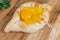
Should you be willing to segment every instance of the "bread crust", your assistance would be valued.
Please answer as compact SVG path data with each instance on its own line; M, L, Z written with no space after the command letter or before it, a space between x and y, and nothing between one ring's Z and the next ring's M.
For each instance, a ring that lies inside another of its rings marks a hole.
M26 29L20 29L22 28L18 26L21 26L19 24L24 24L22 25L27 26L26 23L22 22L20 23L19 20L20 19L17 13L18 12L20 12L20 8L21 6L25 6L29 7L26 5L31 4L29 5L30 7L32 3L32 7L35 3L36 2L28 2L26 3L25 3L19 6L15 12L12 19L11 20L7 25L4 30L6 32L14 31L18 31L30 33L36 32L38 30L43 28L45 24L46 25L48 23L49 17L49 11L51 11L52 7L51 5L47 4L40 4L44 9L44 10L43 14L41 18L45 19L43 20L39 19L42 21L37 21L40 22L41 26L40 24L40 27L34 30L35 29L32 29L30 28L34 28L29 26L30 27L26 27ZM37 24L36 22L35 24ZM16 23L15 24L15 22L16 22ZM40 23L38 23L38 24L39 24ZM34 24L33 23L33 25L34 25ZM30 29L31 29L31 30L30 31ZM32 30L33 30L33 31L32 32Z

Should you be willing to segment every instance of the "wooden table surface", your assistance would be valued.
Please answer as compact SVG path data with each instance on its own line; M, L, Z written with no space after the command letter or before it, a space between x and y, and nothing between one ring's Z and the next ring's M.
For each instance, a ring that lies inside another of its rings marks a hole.
M10 8L6 9L4 9L0 10L0 40L60 40L60 0L10 0L10 4L11 4ZM46 24L45 27L41 30L40 30L35 33L31 34L18 32L5 33L4 30L5 27L12 17L14 13L14 12L19 5L25 2L29 2L27 1L35 1L41 3L48 3L53 5L53 8L50 13L50 17L49 24L51 24L51 26L49 28Z

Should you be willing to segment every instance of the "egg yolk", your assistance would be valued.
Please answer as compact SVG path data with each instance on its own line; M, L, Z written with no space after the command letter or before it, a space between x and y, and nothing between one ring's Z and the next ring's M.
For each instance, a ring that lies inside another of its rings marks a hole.
M25 7L27 8L23 8L20 13L20 16L21 20L28 24L31 24L35 22L40 18L43 13L43 8L41 7L37 8L39 7Z

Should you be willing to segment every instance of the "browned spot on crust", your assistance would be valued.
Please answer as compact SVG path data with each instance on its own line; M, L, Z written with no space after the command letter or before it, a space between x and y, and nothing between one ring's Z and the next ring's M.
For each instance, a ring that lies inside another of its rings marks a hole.
M36 3L34 6L35 7L37 7L38 9L39 5L39 4Z
M21 26L22 29L25 29L26 27L25 23L22 23Z
M20 13L18 10L17 13Z
M36 21L40 24L42 23L40 21Z
M44 18L40 18L37 22L41 24L42 21L44 21Z
M40 21L44 21L44 18L40 18Z

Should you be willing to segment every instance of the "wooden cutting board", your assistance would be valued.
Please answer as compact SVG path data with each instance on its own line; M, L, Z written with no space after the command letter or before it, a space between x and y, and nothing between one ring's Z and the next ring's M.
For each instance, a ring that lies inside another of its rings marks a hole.
M10 0L10 4L11 4L10 8L6 9L4 9L0 10L0 40L60 40L60 1L59 3L60 0ZM27 1L33 1L41 3L48 3L53 5L53 8L50 13L50 17L49 24L51 24L51 26L49 28L48 25L44 25L46 26L41 30L40 30L35 33L31 34L18 32L5 33L4 30L4 29L7 24L11 19L14 13L14 12L19 5L25 2L29 2Z

